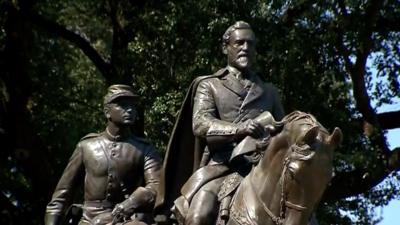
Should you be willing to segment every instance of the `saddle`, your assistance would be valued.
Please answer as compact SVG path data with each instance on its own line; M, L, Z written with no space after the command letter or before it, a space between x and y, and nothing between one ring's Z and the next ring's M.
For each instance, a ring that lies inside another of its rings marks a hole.
M259 162L264 153L261 149L265 149L265 147L269 144L271 136L269 135L262 139L263 140L258 140L251 137L246 138L234 150L231 157L230 162L232 166L238 168L234 171L238 171L227 175L223 182L218 195L218 200L220 203L219 214L216 225L225 225L226 221L228 221L231 202L234 195L237 189L246 175L250 172L249 170L255 165Z
M265 146L269 144L271 136L269 134L260 140L250 137L245 138L241 143L234 148L229 163L229 167L222 164L202 167L193 174L181 189L182 195L174 201L174 206L170 209L173 214L171 219L176 220L180 224L184 224L187 212L188 212L192 198L197 191L207 182L218 177L225 176L218 193L219 210L217 224L223 225L229 218L229 208L234 195L242 180L259 161L264 153ZM209 174L206 176L203 174Z
M219 213L218 220L217 224L221 224L229 219L229 210L231 201L234 194L243 179L243 176L237 172L234 172L226 177L223 182L220 190L218 194L218 200L220 203Z

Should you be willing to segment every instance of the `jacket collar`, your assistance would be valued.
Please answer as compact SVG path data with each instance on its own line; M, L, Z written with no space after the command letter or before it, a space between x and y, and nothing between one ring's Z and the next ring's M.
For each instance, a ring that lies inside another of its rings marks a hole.
M252 80L251 85L247 95L243 102L242 107L257 99L261 96L263 95L264 91L263 85L264 85L262 81L257 75L253 74L250 79Z
M248 74L246 78L250 81L249 85L250 85L248 92L245 91L245 87L244 86L236 76L240 76L239 71L233 67L227 66L224 71L228 71L227 75L223 76L221 79L222 83L225 87L241 97L245 97L241 107L242 108L248 104L259 98L264 93L263 82L255 73ZM247 94L248 95L243 96L243 93L247 93Z
M238 95L239 95L240 97L244 90L244 85L240 82L241 81L237 78L241 76L240 71L232 67L228 66L224 69L227 71L227 74L221 78L222 83L225 87L233 92Z
M108 130L108 129L107 127L103 133L106 138L111 141L116 142L128 139L128 138L131 134L130 132L126 132L118 135L112 135Z

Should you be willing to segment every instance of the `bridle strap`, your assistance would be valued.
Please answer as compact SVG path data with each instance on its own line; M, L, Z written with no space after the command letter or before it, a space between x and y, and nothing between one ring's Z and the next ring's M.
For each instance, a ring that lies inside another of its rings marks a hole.
M254 193L257 198L257 199L261 204L262 205L265 212L269 215L273 222L277 225L282 225L283 223L283 219L280 217L275 216L271 210L267 207L263 201L262 202L257 192L255 191L252 183L250 179L249 182L249 183L253 193Z
M260 202L263 207L264 211L269 215L273 222L277 225L282 225L284 221L285 217L285 211L286 207L300 211L306 210L307 208L303 206L292 203L285 198L287 198L284 188L285 190L285 176L290 160L288 156L284 161L283 164L284 167L281 174L281 178L283 175L283 178L281 184L281 197L280 204L281 204L279 216L275 216L273 212L269 209L261 199L258 193L255 191L251 180L249 180L249 183L251 188L253 192L256 196L258 201Z
M302 211L307 209L306 207L292 203L288 201L286 201L285 204L288 208L294 209L298 211Z

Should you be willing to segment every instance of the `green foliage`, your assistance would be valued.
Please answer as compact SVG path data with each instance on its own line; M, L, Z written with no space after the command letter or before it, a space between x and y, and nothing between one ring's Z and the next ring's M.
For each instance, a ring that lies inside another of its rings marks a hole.
M29 107L32 115L32 121L38 132L38 134L46 143L48 154L54 156L59 167L55 174L60 174L66 162L65 159L69 157L79 139L88 133L102 131L105 119L102 110L102 98L105 92L106 86L93 65L82 53L79 49L74 48L65 41L61 39L56 39L39 33L35 33L32 61L30 70L35 73L32 77L32 89L34 90Z

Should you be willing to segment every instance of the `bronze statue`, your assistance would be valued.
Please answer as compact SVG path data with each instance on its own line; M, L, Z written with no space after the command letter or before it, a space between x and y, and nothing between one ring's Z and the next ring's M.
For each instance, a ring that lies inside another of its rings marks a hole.
M277 225L286 225L291 224L306 225L310 219L311 215L333 175L332 163L333 157L333 150L342 142L342 134L340 128L335 128L331 135L312 115L296 111L284 117L284 126L282 131L271 139L265 150L265 143L260 142L256 143L256 149L265 154L252 169L248 176L243 179L239 176L239 181L235 183L238 187L229 207L229 218L220 217L220 224L225 224L227 219L227 225L246 225L254 224ZM223 201L233 188L221 193L217 196ZM221 216L225 216L222 211Z
M233 173L221 181L222 186L218 194L218 200L221 204L218 211L219 218L212 224L223 225L249 225L253 224L280 225L286 225L293 224L306 225L311 218L311 214L319 202L322 195L332 177L333 167L332 163L334 150L342 141L342 134L340 128L335 128L331 135L311 114L295 111L284 117L282 121L283 127L281 132L272 137L267 135L259 139L248 136L235 147L230 158L231 163L238 154L254 152L250 156L261 157L254 162L249 174L244 177L238 172ZM186 224L186 217L181 213L186 211L181 209L189 206L178 204L174 207L182 207L174 212L179 224ZM263 125L268 124L268 117L265 113L254 119Z
M256 52L255 50L256 38L249 24L240 20L227 29L223 36L223 52L227 57L228 65L212 75L198 77L192 84L184 103L169 144L165 160L165 169L161 194L158 200L158 204L164 204L164 208L168 208L179 194L183 194L176 202L175 210L181 210L186 212L180 212L184 217L184 224L197 224L202 225L211 224L215 221L218 210L218 195L225 176L235 171L248 171L248 166L242 167L241 163L249 166L249 162L238 161L234 164L229 161L234 147L249 135L255 138L264 137L268 132L265 125L271 125L269 129L274 130L275 120L283 119L284 113L277 89L272 84L263 82L255 73L252 68ZM262 124L254 119L263 113L267 116L267 124ZM187 130L194 130L192 134Z
M73 193L79 184L84 182L84 192L83 215L79 223L80 225L91 224L113 224L132 220L131 224L148 222L148 214L152 212L159 184L161 169L161 161L154 148L144 139L132 135L131 129L137 117L136 104L139 96L134 95L130 87L126 85L113 85L108 88L108 92L104 98L104 111L108 122L105 131L101 133L95 133L87 135L81 139L71 157L58 183L51 200L46 208L45 225L56 225L61 224L63 214L72 200ZM137 217L140 222L136 222L132 217Z

